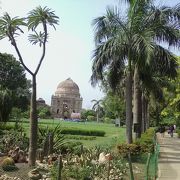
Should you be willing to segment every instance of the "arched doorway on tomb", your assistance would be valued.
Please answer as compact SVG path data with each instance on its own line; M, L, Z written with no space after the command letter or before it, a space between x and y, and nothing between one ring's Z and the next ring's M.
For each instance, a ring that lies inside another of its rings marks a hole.
M65 102L63 102L63 109L62 116L63 114L63 119L69 119L70 118L69 107L67 103Z

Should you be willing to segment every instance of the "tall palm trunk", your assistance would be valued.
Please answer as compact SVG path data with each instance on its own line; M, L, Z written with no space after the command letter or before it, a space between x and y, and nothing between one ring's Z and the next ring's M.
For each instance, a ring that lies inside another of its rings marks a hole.
M149 113L149 104L147 99L145 97L145 123L146 121L145 126L145 130L149 128L150 126Z
M142 132L145 132L149 127L149 110L148 101L145 96L146 95L142 94L142 124L141 128Z
M136 65L134 72L134 99L133 104L134 102L133 111L133 122L134 126L137 125L136 131L135 134L135 138L140 138L141 136L141 130L142 114L142 106L141 95L142 93L140 85L140 80L139 75L138 68Z
M145 132L146 128L146 123L147 125L146 118L146 109L145 105L146 107L145 101L145 97L143 92L142 95L142 118L141 129L142 133Z
M160 120L160 110L158 104L156 104L156 108L155 113L156 118L155 122L156 124L154 125L159 126Z
M128 144L132 143L133 139L132 141L132 79L131 68L130 66L128 73L127 71L126 82L126 133L127 143L130 143Z
M32 87L31 104L30 121L30 134L29 139L30 137L29 144L29 166L35 166L36 156L37 140L37 126L38 128L37 116L36 99L36 75L32 75Z

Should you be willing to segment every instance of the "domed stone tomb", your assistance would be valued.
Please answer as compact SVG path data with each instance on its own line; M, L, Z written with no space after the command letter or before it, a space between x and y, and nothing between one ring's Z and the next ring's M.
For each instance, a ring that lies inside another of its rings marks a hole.
M69 78L64 81L59 83L58 87L57 85L57 90L55 91L55 95L52 95L51 102L52 113L54 117L59 118L63 118L65 119L70 118L72 113L80 113L82 108L82 98L80 95L79 88L77 84L70 78Z

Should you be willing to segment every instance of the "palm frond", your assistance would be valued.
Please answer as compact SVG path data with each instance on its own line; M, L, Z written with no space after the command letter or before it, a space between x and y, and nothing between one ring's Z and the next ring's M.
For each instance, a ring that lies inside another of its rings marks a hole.
M153 67L156 72L157 72L157 71L161 73L161 76L166 76L170 78L175 78L177 75L177 66L178 68L177 60L174 54L159 45L156 45L154 51L154 55L153 57L154 61L154 65Z
M24 26L28 25L25 22L25 18L21 18L17 17L11 18L11 16L7 13L6 13L1 17L0 18L0 37L1 39L7 37L11 40L11 36L18 35L18 30L21 33L23 33L22 29L19 27Z
M126 27L127 23L121 19L119 11L117 7L107 7L106 11L106 15L102 16L99 17L93 20L92 25L94 26L95 38L95 43L98 44L104 42L108 39L112 37L113 37L118 34L117 31L119 32L120 30L126 34L126 35L128 34L128 30Z
M30 34L28 37L29 41L34 45L37 45L35 44L39 43L40 48L41 46L44 42L45 37L45 33L40 31L39 34L35 31L34 30L34 34ZM46 39L47 41L47 38Z
M43 8L40 6L37 7L37 8L29 12L28 17L28 28L34 30L35 30L40 23L45 24L49 24L49 25L54 27L55 29L55 25L57 25L59 21L59 17L55 15L54 11L53 11L49 8L45 7Z
M120 61L123 65L122 61L123 63L127 57L128 50L128 46L122 42L117 38L118 39L111 39L105 43L102 44L97 47L94 52L93 57L92 74L91 79L91 83L92 85L96 85L96 84L99 80L103 80L103 73L106 68L114 61L115 65L116 64L115 62L117 59L118 56L118 61Z

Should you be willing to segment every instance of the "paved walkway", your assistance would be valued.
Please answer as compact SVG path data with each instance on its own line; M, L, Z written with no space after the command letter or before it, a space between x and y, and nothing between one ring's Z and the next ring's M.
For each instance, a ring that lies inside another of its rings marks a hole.
M180 139L176 137L178 136L175 133L173 138L171 138L169 134L165 133L165 137L163 138L157 138L159 139L160 147L160 152L158 164L158 170L159 168L158 175L159 176L158 180L180 180Z

